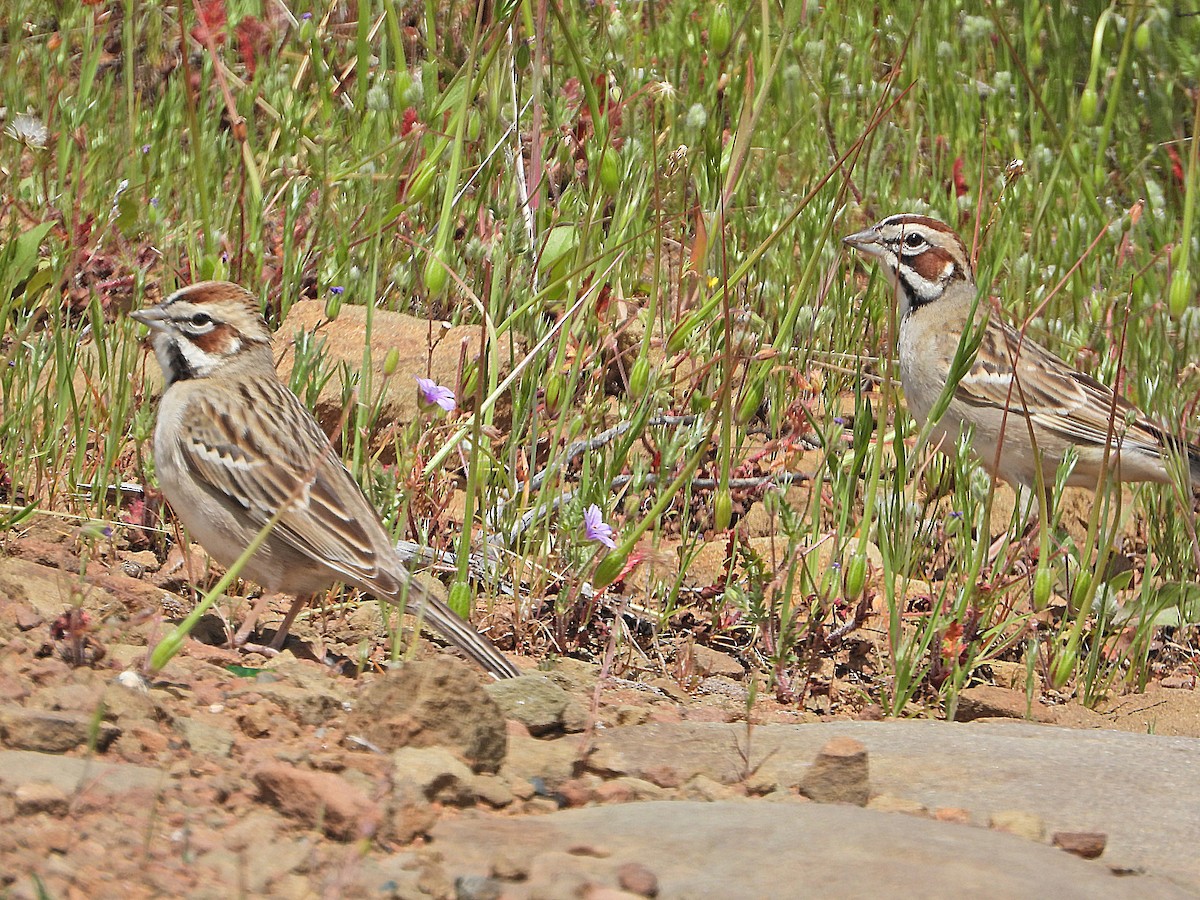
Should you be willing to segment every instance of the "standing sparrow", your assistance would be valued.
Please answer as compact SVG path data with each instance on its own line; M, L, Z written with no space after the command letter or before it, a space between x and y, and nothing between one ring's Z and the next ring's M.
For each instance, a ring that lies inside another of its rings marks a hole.
M1200 484L1200 449L1180 442L1105 385L1067 365L1055 355L999 320L987 319L977 350L940 420L932 428L931 439L945 447L954 446L962 432L973 428L972 450L987 471L1017 486L1034 487L1039 458L1045 485L1052 485L1065 453L1072 448L1076 461L1066 485L1096 488L1107 455L1108 470L1117 481L1171 481L1167 456L1187 453L1192 484ZM899 308L898 356L901 382L911 414L923 426L948 381L962 334L973 326L972 313L978 291L967 250L960 238L941 221L915 214L891 215L871 228L844 238L844 244L879 262L896 295ZM987 309L980 300L978 311L984 317Z
M399 604L407 594L429 622L470 657L498 679L520 673L484 636L416 583L399 560L389 533L313 417L276 374L268 330L253 295L235 284L205 281L179 290L157 306L132 313L132 318L152 328L154 349L166 381L153 440L158 477L166 497L189 533L223 566L231 565L278 510L285 510L259 550L244 564L243 574L266 589L297 596L271 646L281 648L291 622L312 596L338 582L353 585L381 600ZM262 600L234 639L244 646L262 605Z

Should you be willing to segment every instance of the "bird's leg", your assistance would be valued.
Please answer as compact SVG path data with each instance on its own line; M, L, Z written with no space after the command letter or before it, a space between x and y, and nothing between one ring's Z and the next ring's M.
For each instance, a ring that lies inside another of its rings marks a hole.
M250 637L253 633L259 619L269 603L271 595L265 592L255 602L249 613L229 643L231 647L237 649L246 648Z
M309 604L312 597L305 595L296 597L280 625L270 645L271 650L280 651L284 646L291 626L299 612Z

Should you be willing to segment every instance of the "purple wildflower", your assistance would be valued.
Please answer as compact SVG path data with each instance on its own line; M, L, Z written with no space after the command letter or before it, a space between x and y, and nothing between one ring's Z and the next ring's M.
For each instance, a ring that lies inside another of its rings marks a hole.
M331 293L339 296L343 294L345 290L343 286L332 286L330 289Z
M440 385L431 379L418 377L417 382L422 401L427 405L436 405L448 413L455 410L457 405L454 393L451 389Z
M588 540L596 541L611 549L616 546L615 542L612 537L613 533L613 528L603 521L601 509L593 503L584 513L584 526L585 534Z

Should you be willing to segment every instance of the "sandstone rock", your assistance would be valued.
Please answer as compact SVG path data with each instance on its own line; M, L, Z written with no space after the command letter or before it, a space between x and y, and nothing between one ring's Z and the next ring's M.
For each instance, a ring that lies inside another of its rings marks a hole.
M472 802L474 795L472 790L473 772L443 747L406 747L393 752L394 778L397 783L410 782L426 800L456 806L465 806Z
M982 718L1042 719L1045 714L1045 705L1035 701L1030 705L1024 690L1018 690L989 685L976 685L960 692L955 719L961 723Z
M252 778L259 791L259 799L288 816L315 827L319 826L326 835L337 840L351 841L373 833L381 817L379 809L360 791L339 775L303 770L284 763L271 762L253 772Z
M630 862L622 865L618 868L617 874L619 886L624 890L641 897L657 897L659 892L658 879L650 869L641 863Z
M274 704L297 723L304 725L320 725L344 711L345 698L342 694L331 689L319 690L310 685L299 686L281 682L259 682L238 688L230 693L231 697L258 695Z
M75 748L88 746L94 740L96 748L102 752L120 735L121 729L107 722L95 722L94 717L77 713L57 712L11 706L0 707L0 743L9 748L50 753L62 753Z
M520 783L530 783L537 779L551 789L576 776L581 769L578 755L579 749L577 740L562 739L549 741L526 737L511 737L509 743L509 753L502 772L503 776L515 788Z
M1030 812L1019 810L1001 810L992 814L989 820L989 827L994 830L1010 833L1032 841L1041 842L1045 840L1045 826L1042 818Z
M474 361L480 346L480 326L469 325L446 327L441 323L376 308L372 313L370 341L373 374L371 381L383 394L378 400L381 423L405 425L419 417L415 377L429 377L440 384L452 387L457 383L460 355ZM327 433L340 423L344 393L342 380L336 373L342 363L354 371L362 370L368 309L364 306L344 304L336 320L329 322L325 316L325 302L318 300L301 300L292 305L274 340L282 354L277 371L286 383L295 363L294 342L298 332L310 332L321 346L324 369L336 374L325 383L317 400L315 414ZM507 339L492 349L502 369L511 361L510 343ZM390 377L384 377L383 366L389 350L398 350L399 366ZM383 461L389 462L385 443ZM507 414L503 408L497 410L502 418Z
M195 716L178 720L175 727L193 751L208 756L224 758L230 755L234 742L234 735L224 728L211 724Z
M1107 835L1099 832L1060 832L1053 833L1052 840L1053 845L1068 852L1086 859L1094 859L1103 854L1107 844Z
M482 689L476 671L465 663L447 657L407 663L375 682L362 693L347 723L347 733L359 735L383 750L392 751L405 747L446 746L463 757L476 772L497 772L504 761L508 742L504 719L496 702Z
M521 722L528 730L531 735L537 736L561 732L565 730L564 716L571 699L563 689L544 676L533 674L503 680L487 685L485 689L491 698L496 702L505 718Z
M15 812L23 816L44 813L57 817L63 816L68 812L69 798L66 792L56 785L44 782L21 784L14 793Z
M801 783L800 792L814 801L826 803L847 803L863 807L867 803L869 791L867 750L859 741L847 737L835 737L826 743L816 758L810 770Z
M703 677L708 676L722 676L737 680L745 678L746 669L734 658L727 654L702 645L694 645L691 651L697 674Z

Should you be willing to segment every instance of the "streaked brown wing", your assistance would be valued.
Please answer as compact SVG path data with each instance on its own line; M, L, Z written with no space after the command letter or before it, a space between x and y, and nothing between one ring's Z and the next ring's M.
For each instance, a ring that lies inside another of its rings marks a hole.
M1108 443L1110 434L1121 435L1124 443L1155 453L1161 452L1161 432L1124 398L1114 395L1110 388L1086 374L1074 370L1056 356L1029 338L1022 341L1018 333L1006 325L993 323L985 331L975 363L957 387L956 399L976 407L986 406L1002 411L1007 407L1011 414L1028 415L1037 426L1076 444L1102 446ZM1017 355L1017 384L1012 384L1012 358Z
M249 423L222 410L208 398L198 400L183 425L180 439L184 455L195 477L238 504L253 524L261 528L281 506L286 508L273 533L301 552L320 560L351 581L384 582L389 587L395 580L380 572L378 547L390 545L377 514L302 403L281 384L245 386L242 395L258 410L271 410L278 420L257 431ZM277 434L295 437L286 443L275 440ZM266 393L278 388L278 395Z

